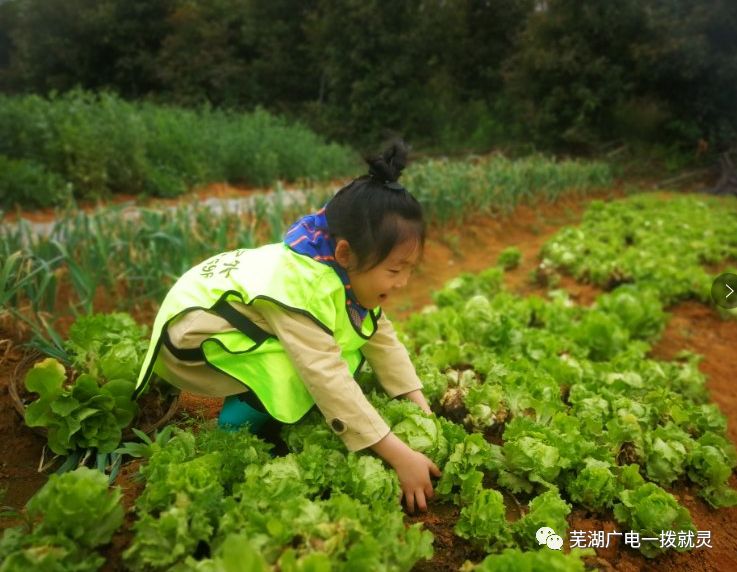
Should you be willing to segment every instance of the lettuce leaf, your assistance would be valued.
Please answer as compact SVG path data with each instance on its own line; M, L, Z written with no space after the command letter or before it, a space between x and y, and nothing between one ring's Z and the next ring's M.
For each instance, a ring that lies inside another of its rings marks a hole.
M148 346L148 326L140 325L127 313L117 312L118 313L84 315L77 318L70 328L69 337L65 344L65 348L72 357L72 364L77 370L88 372L94 377L99 377L105 380L122 379L135 382Z
M485 489L478 492L469 504L462 508L459 519L454 529L456 534L471 541L487 552L503 547L507 547L513 545L511 528L506 520L506 509L502 494L492 489Z
M679 504L675 498L654 483L645 483L635 489L622 491L619 495L619 502L614 507L614 516L617 521L645 537L654 537L659 538L661 531L689 531L696 532L688 510ZM646 557L651 558L664 551L659 543L642 542L640 550ZM674 550L683 551L688 549L676 547Z
M578 503L591 510L599 511L611 507L620 489L616 476L613 472L611 463L588 457L584 462L584 467L579 470L575 476L566 483L566 490L571 500Z
M533 498L529 505L529 512L512 524L512 532L519 545L524 548L532 548L537 546L536 532L541 527L550 527L560 536L565 539L568 526L567 517L571 511L571 505L564 501L555 487Z
M711 432L707 432L699 438L689 454L688 461L688 474L691 480L703 487L699 494L714 508L733 506L737 505L737 491L729 487L728 482L737 463L737 453L733 444L725 438Z
M120 502L122 493L118 487L108 490L108 478L99 472L83 466L61 475L53 474L46 483L27 503L26 510L30 521L35 521L32 530L27 531L17 528L6 530L0 543L0 569L4 572L70 572L90 572L98 570L105 560L94 550L100 546L109 543L113 535L123 522L123 509Z
M448 457L448 444L439 421L434 416L418 412L408 416L391 427L392 432L414 450L425 454L437 464L442 465Z
M485 470L493 470L499 466L501 462L499 447L486 442L481 434L474 433L466 436L463 442L456 445L447 462L442 469L442 475L436 487L437 494L441 497L452 498L456 504L465 505L472 501L482 488L482 483Z
M539 571L554 572L585 572L588 568L582 558L595 555L595 551L591 549L576 549L567 554L553 550L543 550L523 551L519 549L506 549L500 554L491 555L472 569L476 572L535 572Z

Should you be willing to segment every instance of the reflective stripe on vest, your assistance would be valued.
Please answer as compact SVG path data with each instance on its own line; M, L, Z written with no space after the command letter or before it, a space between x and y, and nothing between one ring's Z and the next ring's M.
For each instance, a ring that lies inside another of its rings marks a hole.
M281 242L254 249L239 249L214 256L186 272L169 291L155 319L151 340L137 384L136 396L144 390L155 368L164 329L171 321L192 309L203 309L214 312L229 300L250 304L257 299L268 300L288 310L308 316L320 327L335 338L348 368L355 375L362 362L360 348L376 331L380 309L370 310L359 332L351 321L347 311L344 285L331 267L295 252ZM315 403L278 340L273 336L262 336L257 340L245 330L215 333L202 342L200 347L204 358L212 367L231 376L253 390L271 415L282 422L291 423L302 417Z

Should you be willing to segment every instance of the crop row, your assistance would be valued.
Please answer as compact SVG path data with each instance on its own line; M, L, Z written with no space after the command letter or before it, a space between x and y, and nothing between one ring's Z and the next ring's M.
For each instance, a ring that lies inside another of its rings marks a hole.
M620 284L636 283L640 286L657 290L667 305L689 297L708 302L714 274L737 265L737 199L690 195L669 197L667 201L658 195L642 194L619 202L591 201L580 225L561 229L542 249L538 277L549 282L557 271L569 274L580 280L610 289Z
M255 197L249 208L234 212L216 212L211 208L191 204L168 210L140 209L134 217L119 207L106 208L91 214L78 211L59 217L48 234L35 233L27 223L4 225L0 231L0 307L31 326L42 338L49 338L46 322L39 322L38 316L92 311L102 295L108 310L120 309L129 310L146 301L157 302L184 271L214 252L251 247L280 240L287 225L304 213L321 206L334 190L315 185L302 193L285 193L278 184L273 194ZM606 186L612 177L608 168L599 163L556 162L540 157L513 162L499 156L474 163L435 161L410 166L403 180L423 204L431 224L439 224L478 212L498 214L508 211L511 205L540 198L553 201L566 193L582 193Z

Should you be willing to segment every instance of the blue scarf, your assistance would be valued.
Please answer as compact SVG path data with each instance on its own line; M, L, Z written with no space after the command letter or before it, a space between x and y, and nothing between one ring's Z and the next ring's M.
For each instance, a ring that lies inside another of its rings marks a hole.
M334 269L345 287L346 301L346 308L353 324L359 331L368 311L355 298L347 273L343 267L339 265L335 259L335 243L329 234L325 211L325 206L317 212L304 216L291 225L284 237L284 241L290 249L300 254L308 256L314 260L327 265Z

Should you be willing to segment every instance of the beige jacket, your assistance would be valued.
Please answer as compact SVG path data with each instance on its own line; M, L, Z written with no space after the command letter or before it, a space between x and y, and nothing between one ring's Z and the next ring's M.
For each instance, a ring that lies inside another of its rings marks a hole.
M373 445L389 433L389 427L368 401L349 370L333 337L320 328L308 317L284 309L269 301L257 300L250 306L233 303L236 308L268 333L276 335L332 430L340 436L349 450L354 451ZM405 347L398 340L392 324L382 312L376 333L361 349L388 396L395 397L422 387ZM176 359L162 344L158 370L162 377L177 387L199 394L221 397L244 392L243 384L213 369L203 362L187 362ZM222 318L202 310L192 310L169 325L168 332L173 345L178 348L196 348L213 332L233 331L232 326Z

